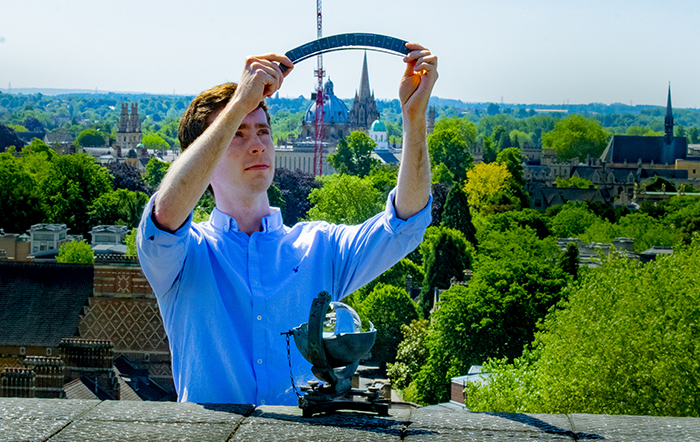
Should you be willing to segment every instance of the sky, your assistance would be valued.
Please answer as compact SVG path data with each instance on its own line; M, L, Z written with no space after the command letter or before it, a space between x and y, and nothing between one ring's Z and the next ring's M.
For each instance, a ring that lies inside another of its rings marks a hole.
M524 104L607 103L665 105L670 81L674 107L700 108L700 10L696 0L527 0L325 0L323 7L323 35L358 32L378 33L421 43L438 56L439 78L432 95L465 101ZM246 56L268 53L282 53L316 38L316 0L270 0L262 1L184 0L0 0L0 92L12 88L50 88L191 95L225 81L238 81ZM324 56L324 66L340 98L352 98L359 87L363 50L333 52ZM378 99L397 99L398 82L404 67L400 56L368 51L370 85ZM299 63L279 91L282 97L308 96L315 86L315 58Z

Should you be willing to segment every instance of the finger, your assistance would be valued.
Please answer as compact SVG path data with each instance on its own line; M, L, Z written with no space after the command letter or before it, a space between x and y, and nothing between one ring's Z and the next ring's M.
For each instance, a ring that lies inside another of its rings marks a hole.
M437 70L437 56L432 55L428 57L422 57L417 60L413 69L417 72L424 71L433 71Z

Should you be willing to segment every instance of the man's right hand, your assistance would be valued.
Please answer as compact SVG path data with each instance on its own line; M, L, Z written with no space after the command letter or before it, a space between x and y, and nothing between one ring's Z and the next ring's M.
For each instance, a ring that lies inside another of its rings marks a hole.
M283 80L293 69L293 64L286 56L273 54L249 57L246 60L245 66L232 101L231 105L240 106L246 115L256 109L261 101L265 98L270 97L281 88ZM278 63L283 64L289 68L283 73L280 68Z

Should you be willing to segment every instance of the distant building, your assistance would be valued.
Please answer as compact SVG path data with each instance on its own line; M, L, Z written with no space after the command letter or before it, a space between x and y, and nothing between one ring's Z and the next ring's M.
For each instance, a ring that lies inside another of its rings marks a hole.
M30 235L31 249L31 254L47 250L57 250L64 244L68 242L67 233L70 229L64 224L45 224L33 224L28 231Z
M116 141L115 145L118 150L117 156L120 157L124 154L121 152L127 152L131 149L136 149L142 138L141 123L138 114L138 103L131 104L131 113L128 112L128 104L122 102L120 118L118 124L116 136Z
M368 135L371 139L376 143L375 150L383 150L385 151L389 149L387 130L385 124L378 119L371 124Z
M92 237L91 245L95 246L98 245L118 245L123 244L125 238L129 232L127 226L117 225L102 225L93 227L90 233Z
M370 89L366 52L365 52L362 69L359 92L356 92L349 115L349 119L348 123L350 132L357 130L367 133L372 123L380 117L379 113L377 110L374 94Z

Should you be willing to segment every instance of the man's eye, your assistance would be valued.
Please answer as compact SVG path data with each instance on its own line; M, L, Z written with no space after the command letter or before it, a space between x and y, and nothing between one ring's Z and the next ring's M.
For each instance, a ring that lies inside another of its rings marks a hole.
M243 136L242 132L239 131L235 133L235 137L241 137Z

